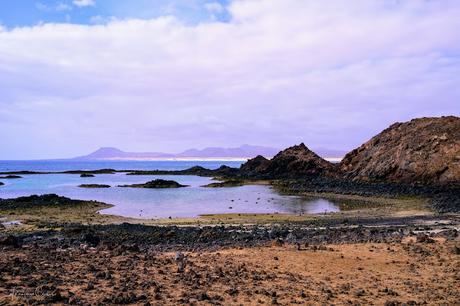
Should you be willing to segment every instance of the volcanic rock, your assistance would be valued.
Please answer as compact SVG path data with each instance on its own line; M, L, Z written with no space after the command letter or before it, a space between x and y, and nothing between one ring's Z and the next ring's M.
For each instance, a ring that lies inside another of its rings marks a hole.
M234 179L230 179L222 182L218 182L212 183L202 186L203 187L212 188L231 187L237 187L245 185L243 180Z
M259 155L254 158L249 160L240 167L240 171L244 173L246 173L250 176L259 174L264 173L267 169L270 163L270 160L260 155Z
M82 184L78 186L81 188L91 188L89 189L98 188L108 188L112 187L110 185L100 184Z
M84 173L79 176L83 178L94 177L94 176L93 174L85 173Z
M395 123L358 148L347 154L340 164L340 170L346 178L364 181L379 181L401 183L441 184L450 183L460 183L460 118L452 116L446 117L426 118L415 119L404 123Z
M171 180L167 180L158 179L151 181L142 184L122 185L118 186L120 187L124 187L141 188L175 188L188 187L187 185L183 185L178 183L178 182Z
M278 153L273 159L269 160L259 156L254 159L250 160L241 167L241 171L244 175L251 176L259 176L267 178L298 178L315 176L332 174L335 169L334 165L323 159L306 147L302 142L301 144L286 149ZM246 169L247 173L244 172Z
M18 179L23 177L16 175L6 175L8 176L4 176L0 177L0 179Z

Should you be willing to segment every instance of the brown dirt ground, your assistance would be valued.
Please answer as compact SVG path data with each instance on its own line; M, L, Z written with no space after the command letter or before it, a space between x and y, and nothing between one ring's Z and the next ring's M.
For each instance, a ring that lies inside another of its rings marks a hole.
M459 240L452 241L436 240L436 243L417 243L409 239L397 244L352 244L313 246L302 246L300 252L295 245L283 245L186 253L188 262L184 273L178 273L174 253L160 253L119 248L111 249L101 246L97 248L80 247L64 249L48 248L44 246L31 246L20 249L5 247L0 254L0 305L37 303L56 304L78 303L106 305L110 304L159 305L195 304L200 305L261 305L265 304L348 305L397 305L401 304L460 305L460 258L458 254Z

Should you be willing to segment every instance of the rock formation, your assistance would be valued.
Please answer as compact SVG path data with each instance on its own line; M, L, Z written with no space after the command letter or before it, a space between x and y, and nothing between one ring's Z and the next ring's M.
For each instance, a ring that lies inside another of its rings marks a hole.
M378 181L400 183L414 183L431 184L460 183L460 117L448 116L450 117L426 118L415 119L404 123L395 123L358 148L347 154L340 164L340 170L345 178L364 181Z
M93 174L87 173L83 173L79 176L83 178L95 177Z
M302 143L300 144L286 149L280 152L272 159L268 160L261 156L255 158L248 161L248 162L241 166L240 171L243 176L254 177L277 178L301 178L313 176L326 175L333 173L335 168L334 165L323 159L309 149Z
M240 167L240 171L244 173L249 176L259 175L257 174L265 173L270 163L270 160L260 155L258 155L258 156L252 159L250 159Z
M178 183L178 182L171 180L156 179L156 180L151 181L141 184L123 185L117 186L120 187L143 188L175 188L188 187L187 185L183 185Z
M242 180L234 179L229 179L231 180L226 180L222 182L218 182L212 183L202 186L202 187L213 188L232 187L237 187L242 186L246 183Z
M100 184L82 184L78 186L81 188L87 188L91 189L98 188L108 188L112 187L110 185Z
M8 175L6 176L1 176L0 179L19 179L23 177L16 175Z

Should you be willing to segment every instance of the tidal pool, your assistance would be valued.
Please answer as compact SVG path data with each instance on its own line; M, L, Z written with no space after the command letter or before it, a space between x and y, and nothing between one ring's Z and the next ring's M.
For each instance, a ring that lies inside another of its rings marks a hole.
M129 176L123 173L97 175L91 178L82 178L78 175L64 174L24 175L22 179L4 180L5 186L0 187L0 198L11 198L36 194L40 195L53 193L75 199L90 200L95 200L114 205L114 207L101 211L101 213L119 215L127 217L145 218L194 217L204 214L243 213L267 213L314 214L328 212L336 212L340 210L338 204L322 198L315 199L280 195L269 186L259 185L250 185L238 187L222 188L205 188L201 186L214 182L209 178L194 176L153 175L139 176ZM162 189L123 188L116 186L128 184L142 183L159 178L173 180L191 187L184 188ZM105 189L93 189L79 188L79 184L106 184L113 187Z

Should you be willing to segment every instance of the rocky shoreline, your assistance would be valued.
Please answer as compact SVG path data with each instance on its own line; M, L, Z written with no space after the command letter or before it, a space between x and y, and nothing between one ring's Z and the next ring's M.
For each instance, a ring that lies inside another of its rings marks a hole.
M42 230L11 235L0 235L0 299L9 303L44 304L132 304L150 305L201 304L225 305L232 304L251 304L253 297L257 298L257 304L302 304L306 303L361 304L377 303L382 305L423 304L429 301L453 305L460 297L459 291L449 289L458 281L460 248L458 242L460 219L447 217L436 223L432 217L383 220L354 220L331 223L301 224L184 227L172 226L145 226L137 224L105 225L59 224L60 230ZM425 288L418 291L413 288Z

